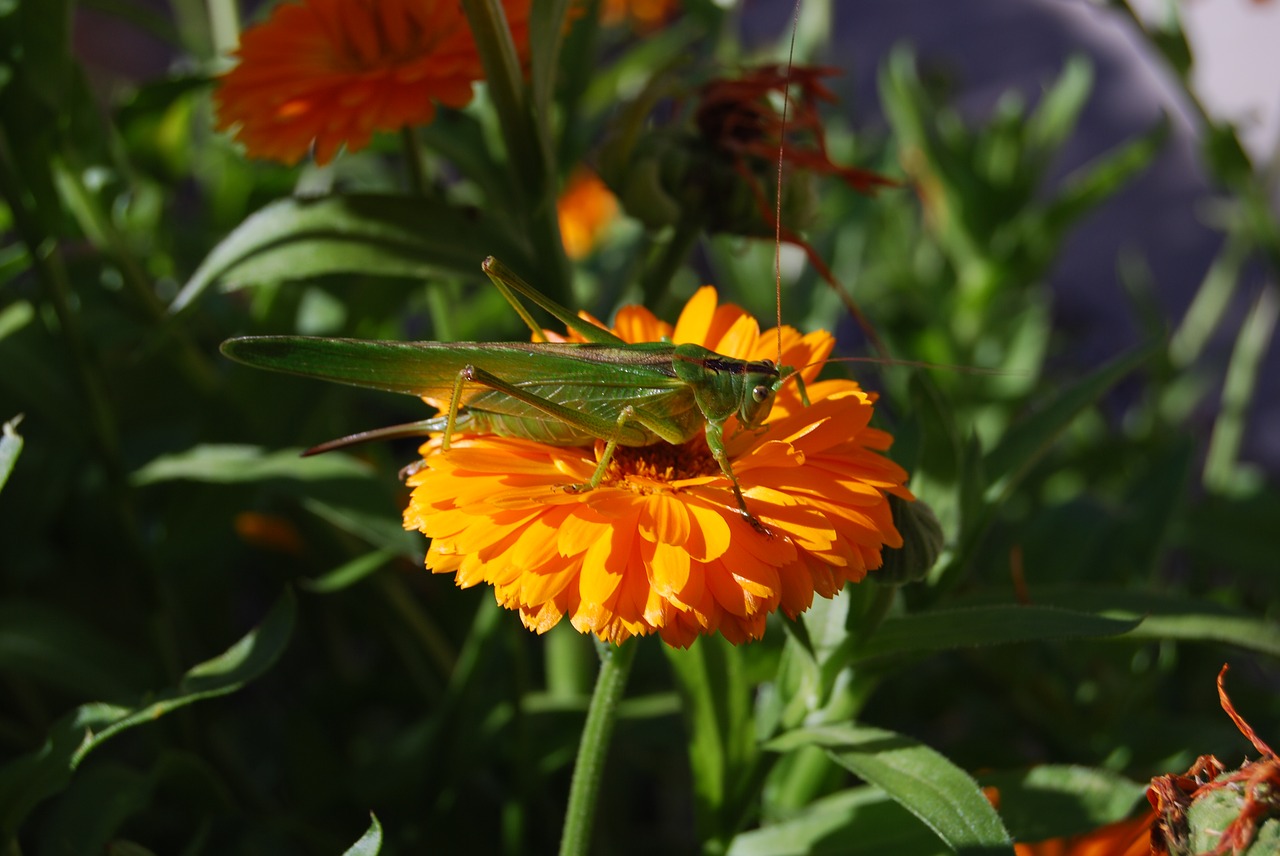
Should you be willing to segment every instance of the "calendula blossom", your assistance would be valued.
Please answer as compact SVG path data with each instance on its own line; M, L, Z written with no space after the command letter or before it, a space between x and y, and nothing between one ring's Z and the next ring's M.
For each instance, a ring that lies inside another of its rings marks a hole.
M435 573L453 573L459 587L492 584L498 603L518 612L527 627L541 634L567 616L575 628L613 642L657 632L669 645L688 646L701 634L721 633L734 644L762 636L768 615L779 609L793 617L809 607L815 594L828 597L881 565L883 548L901 546L886 496L891 493L909 499L904 470L883 455L891 435L869 426L875 397L850 380L814 380L834 343L828 332L801 334L782 328L782 364L801 367L811 405L804 406L795 381L781 386L766 427L753 431L726 429L727 450L750 511L770 532L764 535L740 515L729 481L712 458L702 434L685 444L619 448L600 487L582 492L565 489L590 480L605 445L567 448L490 435L455 435L447 452L436 434L421 447L422 460L407 482L413 488L403 524L432 538L425 565ZM725 356L751 360L778 358L776 331L761 332L756 321L735 305L718 305L715 289L704 287L690 300L673 328L639 306L619 312L613 331L627 342L663 340L700 344Z
M483 68L463 11L457 0L304 0L277 4L266 21L243 32L236 66L220 78L214 96L218 129L231 130L250 155L294 164L313 149L316 163L328 163L344 145L350 152L367 146L374 131L392 131L433 121L438 104L459 109L471 101L474 83L483 78ZM527 56L530 0L502 0L505 13L522 60Z
M604 230L616 219L618 211L617 199L598 176L589 169L581 168L573 173L557 202L558 222L566 254L572 259L579 259L588 255L595 246Z

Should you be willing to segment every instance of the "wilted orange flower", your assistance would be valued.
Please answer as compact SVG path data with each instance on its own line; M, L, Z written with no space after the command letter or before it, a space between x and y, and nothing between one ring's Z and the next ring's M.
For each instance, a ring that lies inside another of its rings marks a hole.
M438 104L459 109L472 99L472 83L483 78L482 64L458 0L306 0L278 4L265 22L242 33L238 65L223 76L214 95L218 129L231 130L251 155L295 164L313 147L316 163L328 163L345 143L349 151L366 147L373 133L431 122ZM519 51L527 53L530 0L502 0Z
M875 398L850 380L813 381L834 344L826 331L804 335L783 327L782 364L801 367L812 405L804 407L794 382L780 388L767 426L755 432L726 427L726 447L750 510L772 533L762 534L740 515L729 480L720 472L701 435L685 444L619 448L600 487L573 493L562 488L590 480L604 447L566 448L490 435L456 435L445 453L436 434L421 448L423 460L407 483L414 489L403 522L433 538L425 563L434 573L452 573L461 588L490 582L500 605L519 611L526 626L541 634L567 616L575 628L612 642L656 632L669 644L687 647L698 635L719 632L734 644L762 636L768 615L779 608L791 617L809 608L815 593L828 597L880 565L882 548L902 545L885 496L890 493L910 499L904 470L881 454L892 442L889 433L868 426ZM753 360L778 357L776 331L761 333L756 321L735 305L718 306L714 288L704 287L691 299L673 328L641 307L620 311L613 331L628 342L661 340L700 344L728 357Z
M583 258L593 249L600 235L617 216L618 204L614 195L593 171L580 167L571 177L557 204L559 227L566 254L573 259Z

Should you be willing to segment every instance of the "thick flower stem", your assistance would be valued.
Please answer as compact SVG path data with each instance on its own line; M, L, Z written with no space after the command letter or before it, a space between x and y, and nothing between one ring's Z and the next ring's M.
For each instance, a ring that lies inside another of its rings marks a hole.
M579 856L588 852L605 760L619 706L638 644L634 639L619 645L600 644L601 665L580 742L561 842L560 856Z

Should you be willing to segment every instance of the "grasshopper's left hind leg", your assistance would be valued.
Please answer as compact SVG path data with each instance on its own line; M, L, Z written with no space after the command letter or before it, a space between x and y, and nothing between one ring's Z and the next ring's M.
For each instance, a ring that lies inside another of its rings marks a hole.
M579 484L570 485L565 489L571 492L583 492L597 488L603 480L609 466L620 442L619 438L628 424L634 421L639 422L636 412L632 406L628 405L622 408L615 423L615 430L608 440L596 468L588 482Z

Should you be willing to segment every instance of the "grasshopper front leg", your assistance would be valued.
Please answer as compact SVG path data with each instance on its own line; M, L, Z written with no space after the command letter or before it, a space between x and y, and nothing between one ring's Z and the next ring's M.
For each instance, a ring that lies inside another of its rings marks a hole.
M706 439L708 447L724 475L730 480L731 486L741 514L752 527L762 534L768 536L772 535L771 531L757 518L749 511L737 477L733 471L729 461L723 438L723 423L708 421L706 425Z

